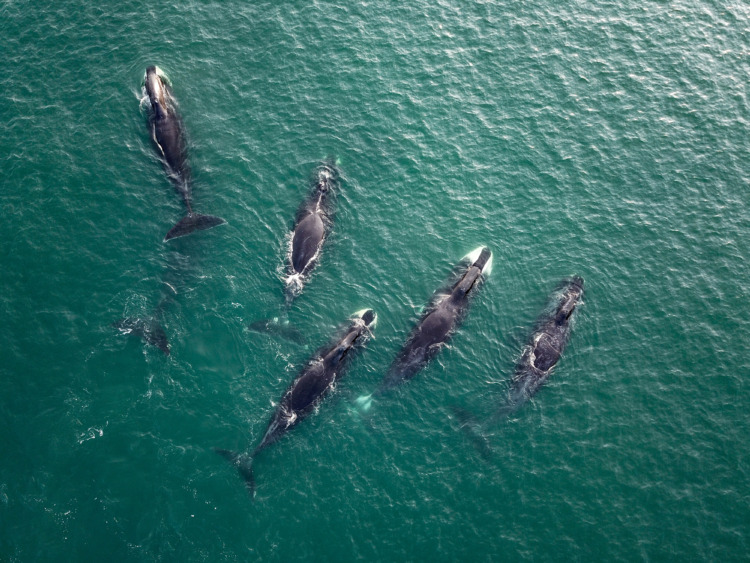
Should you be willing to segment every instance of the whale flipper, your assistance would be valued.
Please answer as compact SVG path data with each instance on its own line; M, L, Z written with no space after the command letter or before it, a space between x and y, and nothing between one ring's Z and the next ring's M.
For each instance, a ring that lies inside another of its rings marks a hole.
M205 230L226 223L224 219L214 216L189 213L172 228L166 235L163 242L165 242L171 239L181 237L189 234L197 230Z
M125 334L134 334L140 336L145 342L158 348L166 355L170 355L170 350L166 333L161 325L154 319L124 318L112 323L112 326L116 328Z
M238 469L238 471L244 480L249 494L254 500L255 494L255 483L252 468L253 457L246 453L239 454L229 450L218 448L214 448L215 452L223 457Z

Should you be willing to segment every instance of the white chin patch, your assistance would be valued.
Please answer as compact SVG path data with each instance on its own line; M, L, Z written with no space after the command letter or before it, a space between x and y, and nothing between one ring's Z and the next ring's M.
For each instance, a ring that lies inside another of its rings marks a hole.
M353 318L359 318L361 319L362 317L369 309L366 308L358 311L354 313ZM377 314L374 314L374 316L373 321L368 325L372 328L375 328L378 318Z
M478 259L482 252L485 247L481 246L466 254L463 259L470 261L472 264ZM482 271L486 276L489 276L492 270L493 256L490 252L490 257Z
M493 262L494 255L491 253L486 265L485 266L483 270L483 273L487 276L491 275Z

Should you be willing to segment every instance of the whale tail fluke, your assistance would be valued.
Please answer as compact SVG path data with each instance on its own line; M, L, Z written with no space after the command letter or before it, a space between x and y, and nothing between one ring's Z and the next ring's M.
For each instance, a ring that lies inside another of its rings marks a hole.
M481 423L474 414L466 409L456 406L451 406L454 416L459 420L460 429L469 440L472 445L478 452L485 461L489 461L493 456L493 449Z
M170 349L166 333L162 326L154 319L131 318L121 319L112 323L112 326L124 334L133 334L139 336L147 343L158 348L166 355L170 356Z
M253 460L252 456L246 453L237 453L229 450L218 448L214 448L215 452L223 457L238 469L240 476L244 479L247 490L253 500L255 497L255 483L252 468L252 464Z
M205 230L226 223L224 219L214 216L189 213L174 226L165 236L164 242L174 238L185 236L197 230Z

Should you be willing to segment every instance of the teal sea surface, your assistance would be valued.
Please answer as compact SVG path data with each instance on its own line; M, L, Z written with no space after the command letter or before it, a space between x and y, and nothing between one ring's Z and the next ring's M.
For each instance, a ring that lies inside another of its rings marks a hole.
M746 2L705 0L569 2L325 0L140 2L3 0L0 4L0 124L0 561L683 561L743 561L750 550L750 204L750 7ZM238 473L213 448L249 451L259 442L282 393L311 355L355 312L368 306L379 315L373 336L317 411L254 461L257 495L252 501ZM520 410L487 429L492 456L482 456L459 427L455 406L489 418L502 404L525 343L560 282L573 274L585 278L584 305L577 311L570 342L547 385ZM482 244L492 248L495 264L450 343L418 376L364 410L358 400L376 389L434 291L445 283L461 257ZM142 86L148 65L158 65L169 78L187 131L195 211L224 217L228 224L163 243L163 237L185 212L150 142ZM336 158L341 172L331 236L303 293L286 309L283 279L289 232L317 165ZM172 350L170 355L112 327L119 318L148 316L158 309ZM303 339L248 330L248 325L272 317L301 332Z

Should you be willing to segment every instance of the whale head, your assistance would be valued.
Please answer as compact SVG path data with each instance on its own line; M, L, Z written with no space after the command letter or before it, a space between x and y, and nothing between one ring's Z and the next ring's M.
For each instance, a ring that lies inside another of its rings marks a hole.
M454 287L449 298L455 303L460 303L476 284L477 280L482 280L482 273L488 274L491 269L492 254L488 247L479 247L466 256L471 261L470 265L461 279Z
M335 167L329 164L322 164L317 170L315 181L315 189L320 193L326 194L333 189L335 183L338 178L338 173Z
M377 323L377 316L372 309L362 309L353 314L353 318L357 321L361 322L363 326L371 329L374 328Z
M472 266L478 267L483 272L485 268L491 260L492 254L488 247L482 247L479 255Z
M582 277L575 275L574 274L569 281L569 286L577 288L581 292L583 291L584 283L584 281Z
M477 267L485 276L489 276L492 270L493 255L487 246L480 246L464 256L463 260L467 260L471 265Z
M567 322L577 306L583 294L583 279L578 276L574 276L569 281L564 291L562 299L557 309L555 317L558 324L563 324Z
M167 104L167 93L165 84L156 67L150 66L146 69L145 88L153 109L157 116L161 116L166 112Z

